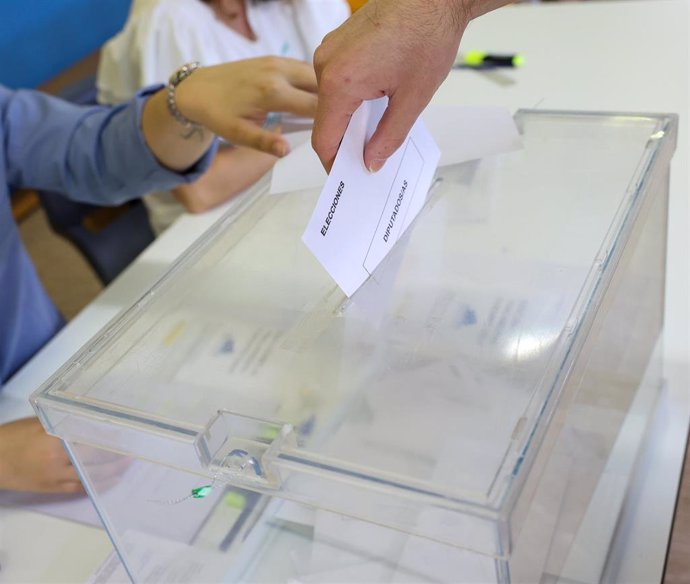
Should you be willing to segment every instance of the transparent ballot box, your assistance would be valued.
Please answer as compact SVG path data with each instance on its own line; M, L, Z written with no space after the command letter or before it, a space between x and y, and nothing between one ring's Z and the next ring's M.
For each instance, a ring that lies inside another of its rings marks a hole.
M439 169L424 210L362 288L347 299L300 240L319 193L315 190L271 196L266 180L241 199L147 294L99 333L32 396L33 403L47 431L63 439L131 580L141 582L448 582L470 584L490 582L599 582L607 568L607 556L661 380L658 340L662 328L669 165L678 123L674 116L521 111L515 117L525 142L522 150Z

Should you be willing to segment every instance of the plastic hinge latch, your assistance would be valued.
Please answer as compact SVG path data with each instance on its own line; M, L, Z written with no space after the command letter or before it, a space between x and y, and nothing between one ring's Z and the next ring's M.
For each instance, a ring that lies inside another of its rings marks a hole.
M263 490L279 490L282 482L280 474L276 469L274 463L282 450L297 448L296 434L292 425L263 419L249 417L222 410L207 425L197 443L197 449L203 466L207 467L215 481L239 486L259 488Z

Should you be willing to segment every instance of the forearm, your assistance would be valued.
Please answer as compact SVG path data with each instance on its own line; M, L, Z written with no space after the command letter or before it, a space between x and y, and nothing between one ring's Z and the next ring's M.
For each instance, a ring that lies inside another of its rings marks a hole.
M280 133L261 128L267 112L286 112L301 116L313 116L316 108L316 82L313 69L307 64L293 60L268 57L202 68L181 82L176 91L178 108L181 115L205 128L202 133L189 136L184 125L179 123L168 111L165 91L143 90L131 102L113 107L81 107L32 91L11 91L0 87L0 123L3 133L4 168L8 184L14 187L28 187L65 193L74 199L97 204L116 204L154 190L168 190L183 182L194 182L207 167L213 153L213 134L221 135L231 143L283 155L289 148Z
M146 143L158 161L167 168L179 172L189 169L201 158L211 145L214 135L202 127L196 130L191 130L186 128L172 116L168 110L165 90L160 90L149 98L142 113L142 130Z
M178 201L185 206L186 210L191 213L200 213L208 210L222 203L241 192L253 184L273 167L277 158L271 155L241 147L237 148L227 148L220 150L214 159L208 171L196 182L174 188L173 193Z
M461 26L466 24L471 20L498 8L514 2L516 0L425 0L425 3L434 4L438 7L439 13L442 17L448 18L448 16L454 17ZM398 4L401 0L387 0ZM420 0L410 0L412 4Z
M82 107L33 91L0 91L0 112L3 117L3 128L5 143L5 166L9 185L63 193L76 200L102 205L117 204L151 191L169 189L181 182L193 180L201 174L181 175L160 164L146 142L141 132L143 112L152 96L151 92L144 91L128 103L111 108L100 106ZM195 172L205 170L207 164L200 164Z

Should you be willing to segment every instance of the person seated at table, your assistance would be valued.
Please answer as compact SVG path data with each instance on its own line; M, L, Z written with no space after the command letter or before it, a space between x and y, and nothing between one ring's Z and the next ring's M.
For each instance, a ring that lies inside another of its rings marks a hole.
M174 63L196 61L206 65L268 55L287 56L311 63L314 51L326 34L346 20L350 13L349 4L344 0L135 0L129 18L122 31L107 43L102 50L97 82L99 103L113 104L130 98L140 87L164 81ZM201 213L216 206L249 187L270 170L277 158L241 147L222 145L208 172L196 182L179 186L170 192L154 192L144 198L153 230L159 234L184 212Z
M128 102L113 108L103 106L79 107L34 91L13 91L0 87L0 387L58 331L64 322L46 293L23 246L11 212L10 191L21 187L68 193L71 198L100 205L116 205L150 191L195 182L210 165L215 153L215 134L238 145L279 157L286 154L289 146L281 134L261 128L262 119L270 112L286 112L311 118L316 110L316 79L312 67L297 60L267 57L208 67L180 67L167 89L153 87L140 92ZM0 489L66 493L81 492L82 486L59 440L46 435L35 417L0 425Z

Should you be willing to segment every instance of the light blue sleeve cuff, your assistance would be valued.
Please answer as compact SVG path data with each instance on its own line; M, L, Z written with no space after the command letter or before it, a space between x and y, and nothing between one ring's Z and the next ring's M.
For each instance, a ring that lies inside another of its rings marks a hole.
M148 99L163 86L159 85L143 89L130 101L112 108L98 106L87 112L75 129L70 141L70 152L67 158L69 162L65 174L68 187L64 190L73 199L101 205L117 205L128 200L138 198L150 192L169 190L181 184L194 182L207 170L217 150L217 138L204 155L186 171L181 173L168 169L158 161L146 143L141 129L143 109Z

